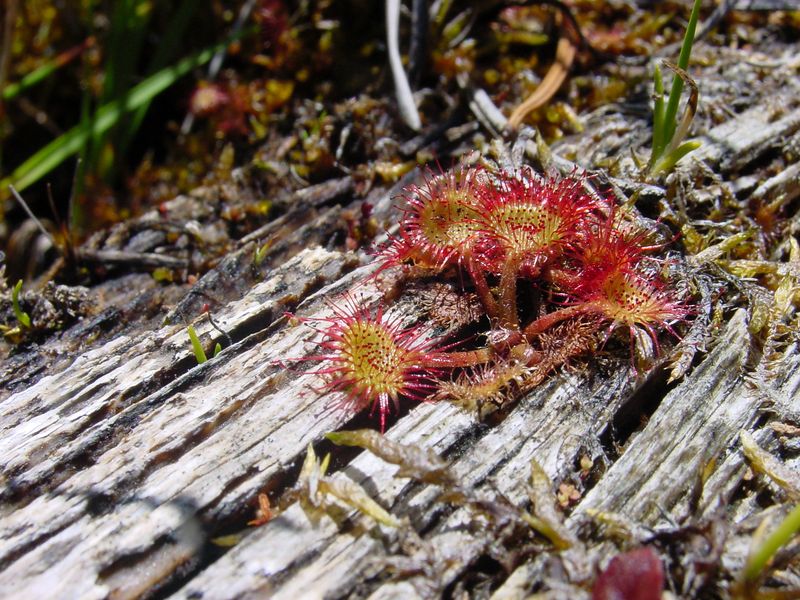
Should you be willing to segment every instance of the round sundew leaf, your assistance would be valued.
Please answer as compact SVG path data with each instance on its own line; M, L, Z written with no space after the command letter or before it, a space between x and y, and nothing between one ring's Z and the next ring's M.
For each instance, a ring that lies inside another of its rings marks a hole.
M360 410L371 407L379 412L382 431L392 405L396 408L401 397L422 401L434 391L436 370L427 365L435 364L438 351L434 349L437 340L425 339L418 328L402 328L398 321L386 317L380 308L374 313L357 305L352 298L345 298L344 308L334 306L334 317L322 320L328 323L321 331L325 337L320 343L323 353L303 359L325 361L321 368L311 372L325 377L325 389L342 393L341 405L347 409Z
M685 317L687 313L679 301L672 297L665 285L659 279L645 276L638 272L616 269L610 271L598 280L596 291L591 294L593 300L598 304L609 319L630 325L648 325L661 326L671 321Z
M578 180L539 177L531 169L524 169L517 173L506 174L493 187L486 187L480 197L476 218L479 237L477 244L484 262L496 273L502 272L502 263L511 260L532 267L536 267L553 258L562 255L566 249L578 240L585 227L585 221L590 218L597 206L596 200L583 190Z
M384 263L391 264L412 260L417 265L438 269L450 264L458 264L470 250L475 231L477 197L482 185L479 181L477 169L459 168L430 177L422 187L413 186L404 194L407 204L400 226L400 234L384 252Z

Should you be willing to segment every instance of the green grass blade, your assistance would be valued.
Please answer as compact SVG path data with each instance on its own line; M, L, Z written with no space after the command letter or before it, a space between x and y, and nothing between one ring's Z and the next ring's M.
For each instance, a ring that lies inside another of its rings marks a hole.
M5 86L2 91L2 97L3 101L10 101L28 89L36 85L47 78L53 73L79 56L83 51L94 43L94 37L89 37L82 43L70 49L63 52L51 60L26 75L19 81Z
M680 77L674 76L664 118L665 128L666 133L665 140L670 140L676 127L676 118L684 83ZM678 61L678 68L686 70L689 62L697 25L701 0L695 0L693 6L683 41Z
M680 145L675 149L659 158L652 167L650 171L651 176L669 172L677 163L683 157L694 150L700 147L701 142L697 140L689 140Z
M797 505L778 526L763 542L759 548L751 554L747 561L743 574L745 581L756 581L767 566L768 562L779 549L789 543L800 530L800 505Z
M689 62L692 48L695 36L696 28L699 18L699 12L701 4L701 0L695 0L689 20L679 56L678 63L679 68L686 70Z
M106 131L119 121L124 112L134 110L151 100L193 69L209 61L214 54L229 42L226 41L183 59L172 66L161 70L134 87L124 102L113 101L98 109L90 122L74 127L38 151L18 167L7 177L0 182L0 189L7 189L8 185L14 185L20 192L40 179L68 158L79 151L90 137Z

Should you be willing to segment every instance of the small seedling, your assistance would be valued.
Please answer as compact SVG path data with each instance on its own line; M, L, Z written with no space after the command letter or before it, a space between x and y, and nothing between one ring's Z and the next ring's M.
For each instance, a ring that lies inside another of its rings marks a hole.
M265 258L270 247L272 243L268 242L261 246L257 246L254 252L253 259L253 264L255 267L259 267Z
M191 343L196 360L198 364L203 364L208 360L205 352L193 326L187 326L187 330Z
M17 319L24 328L29 329L31 328L31 320L29 315L21 309L19 302L19 296L23 283L20 279L12 289L12 300L13 310Z
M699 97L696 85L686 72L690 57L699 15L701 0L695 0L683 41L677 65L664 61L664 65L675 73L667 103L664 103L664 87L661 69L657 63L654 72L654 91L655 95L652 151L648 166L648 176L652 178L671 170L682 157L699 147L700 143L696 140L684 141L693 118L696 112ZM692 89L680 122L676 121L684 83Z

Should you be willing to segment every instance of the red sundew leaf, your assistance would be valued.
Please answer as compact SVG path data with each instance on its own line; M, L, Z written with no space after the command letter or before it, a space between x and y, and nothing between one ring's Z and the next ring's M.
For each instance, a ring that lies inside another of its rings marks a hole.
M377 411L380 417L381 431L385 430L386 418L392 407L397 408L401 397L422 402L435 391L438 371L435 365L440 352L436 349L439 340L425 338L420 327L403 328L397 318L385 317L382 305L374 312L358 305L356 299L345 295L340 305L331 304L334 317L314 319L322 325L314 328L325 336L318 345L321 352L301 359L311 361L322 361L320 368L308 372L325 378L324 392L342 392L343 396L339 403L342 407L356 411L372 407L371 414Z
M592 600L661 600L664 583L664 574L661 562L655 551L649 547L643 547L615 556L607 567L596 579L592 592Z
M580 280L591 280L606 273L634 270L644 258L649 248L644 243L650 233L646 230L626 231L625 223L620 219L620 213L613 211L607 216L591 220L587 229L581 232L582 240L572 249L571 258L578 266Z
M519 261L524 271L537 274L544 263L551 259L561 257L568 248L578 241L587 221L598 208L596 199L586 193L580 177L563 179L539 175L528 168L513 173L505 173L500 181L494 186L484 186L476 210L476 227L479 239L477 244L481 257L490 270L499 273L506 261Z
M597 217L589 221L589 227L582 232L582 240L570 249L566 261L553 267L546 275L560 293L565 305L575 307L584 306L588 312L592 312L611 323L607 335L618 327L627 327L634 347L640 346L634 340L647 341L657 355L658 351L658 331L665 330L677 338L673 325L687 320L691 313L691 308L685 296L662 272L663 260L650 257L648 253L659 247L645 245L652 232L624 221L619 212L613 211L604 217Z
M671 322L683 319L688 313L680 300L676 298L673 289L656 274L652 275L642 271L631 271L618 270L608 272L594 282L595 288L589 287L583 299L587 301L593 301L599 305L607 317L621 323L646 327L664 327Z
M384 268L410 260L417 265L438 269L460 262L469 251L474 231L475 204L482 185L479 181L480 169L457 168L440 174L429 173L426 182L422 187L412 186L406 189L403 196L406 202L399 237L394 239L382 253Z

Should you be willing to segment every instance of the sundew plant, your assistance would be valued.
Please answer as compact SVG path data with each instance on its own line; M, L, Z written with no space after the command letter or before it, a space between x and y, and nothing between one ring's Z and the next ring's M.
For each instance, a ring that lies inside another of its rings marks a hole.
M337 402L351 410L371 409L385 429L386 417L402 398L420 401L450 400L472 411L502 405L539 384L549 373L574 358L597 350L613 337L629 338L631 355L657 352L659 334L686 319L691 307L668 276L669 261L656 255L664 246L653 241L659 236L613 198L596 192L587 176L576 173L566 177L540 175L528 167L511 170L463 167L437 174L430 173L423 185L407 187L402 194L403 209L398 233L379 251L377 277L395 280L394 289L387 297L396 298L417 281L449 286L449 300L435 299L439 321L446 322L449 334L431 337L429 327L403 327L398 316L388 318L386 305L371 311L359 306L354 296L347 296L334 307L333 315L314 326L322 336L320 351L303 360L320 360L320 367L313 371L326 379L326 390L339 393Z

